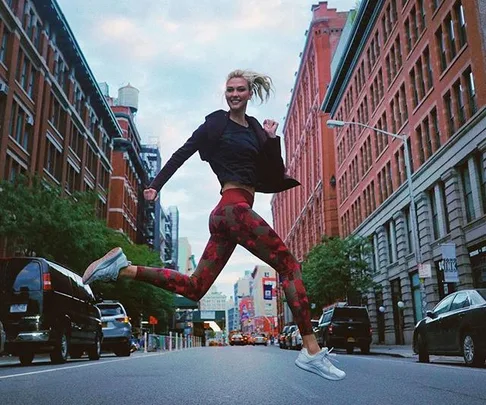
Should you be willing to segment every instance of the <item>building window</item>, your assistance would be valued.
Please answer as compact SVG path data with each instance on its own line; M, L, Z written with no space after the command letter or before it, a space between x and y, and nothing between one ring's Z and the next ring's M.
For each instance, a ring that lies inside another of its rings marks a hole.
M430 116L432 127L434 134L433 134L436 146L434 152L438 150L440 148L441 144L439 128L438 124L438 120L437 111L435 107L431 111Z
M450 224L449 213L446 195L445 190L445 186L444 182L440 181L439 182L439 188L441 195L444 218L443 218L445 225L445 230L447 234L450 233Z
M53 143L48 140L46 144L46 149L47 147L45 158L45 168L57 181L61 182L62 170L62 153Z
M433 189L429 191L429 194L431 213L432 228L433 234L433 239L435 240L439 238L440 236L439 227L439 223L437 206L437 202L435 196L435 190Z
M474 211L474 205L470 177L469 170L467 162L461 167L461 176L463 188L463 192L465 203L466 218L467 222L471 222L475 218Z
M410 274L410 278L412 289L412 298L413 304L414 318L415 324L420 321L423 317L422 302L421 289L419 276L417 271Z
M411 253L414 251L413 239L413 235L411 223L410 207L409 206L405 209L404 213L405 219L406 231L408 247L408 252Z
M463 89L459 79L453 86L454 97L456 102L457 102L458 112L458 125L461 126L463 125L466 119L465 106L464 100L463 97Z
M4 26L2 31L0 31L0 36L1 34L0 41L0 62L5 63L7 54L7 50L9 37L9 33L5 26Z
M442 30L442 26L441 28L440 26L435 35L437 44L438 45L439 57L441 64L441 73L445 70L447 66L446 49L444 38Z
M481 153L476 153L474 157L474 160L478 176L478 180L480 189L480 193L482 206L482 212L486 214L486 177L484 172L484 168L483 157Z
M394 240L394 227L392 223L392 221L389 221L386 227L387 234L388 254L389 263L391 264L392 263L396 260L395 256L393 238Z
M464 13L464 9L461 3L461 1L459 1L455 4L454 9L455 17L458 23L459 35L459 47L462 48L467 42L466 26L466 22Z
M10 136L29 153L31 152L32 142L32 123L33 125L32 117L25 112L17 103L13 103L11 116L9 128L10 128Z
M449 90L445 95L444 97L445 111L447 121L448 131L449 137L452 137L455 132L455 121L454 114L452 106L452 102L451 93Z
M471 110L471 114L474 114L477 110L477 98L476 94L473 74L470 67L465 72L465 77L467 85L467 90L468 100Z

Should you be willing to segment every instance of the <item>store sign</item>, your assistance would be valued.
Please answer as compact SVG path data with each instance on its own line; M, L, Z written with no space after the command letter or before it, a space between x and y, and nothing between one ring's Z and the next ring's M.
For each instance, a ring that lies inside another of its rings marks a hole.
M456 248L454 243L449 243L441 245L442 259L439 263L439 270L443 271L444 275L444 283L455 283L459 282L456 253Z
M263 287L264 296L264 300L272 300L272 294L273 286L270 284L264 284Z

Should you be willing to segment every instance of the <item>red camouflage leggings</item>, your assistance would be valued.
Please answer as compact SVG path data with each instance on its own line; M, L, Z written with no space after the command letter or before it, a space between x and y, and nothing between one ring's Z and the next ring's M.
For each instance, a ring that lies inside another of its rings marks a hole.
M277 271L294 318L302 335L308 335L313 333L311 322L308 299L302 279L301 266L289 251L283 242L273 229L252 209L253 197L250 193L242 189L230 189L223 192L221 200L211 213L209 221L210 238L196 269L190 277L174 270L161 268L160 269L137 266L137 280L146 282L184 296L198 302L206 293L220 273L238 244L245 248Z

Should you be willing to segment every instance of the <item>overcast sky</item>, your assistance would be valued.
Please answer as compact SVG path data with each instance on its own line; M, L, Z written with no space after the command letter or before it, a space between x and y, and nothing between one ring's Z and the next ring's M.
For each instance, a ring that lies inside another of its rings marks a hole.
M272 118L280 122L281 130L295 80L294 74L299 67L299 55L305 43L305 32L308 28L312 17L311 6L319 1L303 0L58 0L85 57L98 82L107 82L110 87L110 95L116 97L118 88L129 83L140 90L139 109L136 119L137 127L144 143L158 143L163 163L180 147L211 111L227 107L223 95L226 74L237 68L247 68L267 74L272 77L276 90L274 95L265 105L251 104L247 112L260 120ZM173 205L178 207L180 215L179 237L188 237L197 262L209 237L208 216L219 200L219 183L207 164L195 153L161 190L161 201L164 208ZM229 297L233 294L233 285L245 270L253 270L255 265L263 263L239 246L216 282L217 288ZM272 225L270 195L257 194L254 209ZM329 0L328 5L343 12L355 7L357 0Z

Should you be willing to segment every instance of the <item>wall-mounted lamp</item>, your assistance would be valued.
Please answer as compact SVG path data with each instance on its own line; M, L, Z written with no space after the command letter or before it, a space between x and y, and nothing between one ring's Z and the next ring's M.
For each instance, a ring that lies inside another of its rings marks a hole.
M330 185L333 187L337 186L336 185L336 179L334 175L332 175L330 179Z

